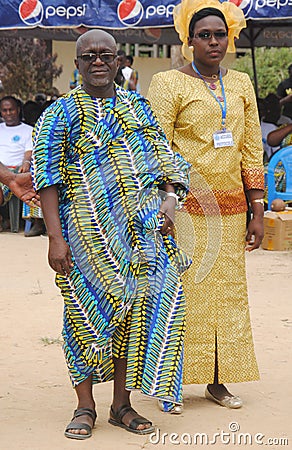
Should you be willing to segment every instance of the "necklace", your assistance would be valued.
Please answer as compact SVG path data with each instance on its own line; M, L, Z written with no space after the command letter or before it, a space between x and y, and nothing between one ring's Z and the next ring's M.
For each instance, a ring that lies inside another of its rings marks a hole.
M213 90L215 90L217 88L216 81L218 81L218 75L216 74L214 74L210 77L209 77L202 75L204 82L205 80L208 84L209 82L209 88ZM207 79L212 80L211 82L207 81Z
M192 62L192 68L194 71L204 82L209 84L209 88L212 90L216 90L217 86L215 83L218 81L219 76L218 76L220 73L220 68L217 74L212 74L211 76L207 76L203 75L196 70L195 71L194 65ZM208 79L213 81L207 81Z

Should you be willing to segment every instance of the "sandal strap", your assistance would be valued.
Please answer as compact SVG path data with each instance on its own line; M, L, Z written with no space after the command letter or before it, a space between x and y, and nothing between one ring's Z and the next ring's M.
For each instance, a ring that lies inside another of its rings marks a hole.
M116 411L114 411L112 405L111 408L111 413L114 418L121 423L123 418L127 413L131 411L135 412L131 406L127 405L123 405Z
M152 422L137 413L131 406L127 405L123 405L116 411L113 410L112 405L111 408L111 413L114 419L118 422L122 424L122 420L125 415L130 412L137 414L138 417L132 419L132 420L129 425L129 428L136 430L137 430L138 426L142 424L148 424L152 425Z
M130 428L136 430L137 430L139 425L144 424L150 424L148 425L152 426L152 422L145 418L139 415L139 417L135 418L130 422L129 427Z
M91 417L92 421L93 419L94 424L97 416L95 410L88 408L78 408L80 409L76 409L74 412L72 420L79 417L83 415L86 415L90 417Z

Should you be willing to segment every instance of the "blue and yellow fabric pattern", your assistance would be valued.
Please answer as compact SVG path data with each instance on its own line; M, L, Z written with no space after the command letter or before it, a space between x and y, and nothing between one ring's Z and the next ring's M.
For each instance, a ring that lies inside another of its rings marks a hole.
M57 275L56 280L64 299L64 351L73 387L83 381L92 373L94 383L113 380L113 356L127 359L126 389L138 389L148 395L180 403L182 399L182 365L185 322L185 304L180 275L191 263L177 247L171 236L162 236L159 230L162 224L157 216L161 202L159 187L164 182L175 183L181 200L186 196L189 179L189 166L181 156L173 153L150 108L148 101L138 94L116 86L116 97L104 99L92 98L80 86L53 103L42 115L35 127L33 158L33 179L37 190L56 184L59 188L59 208L63 234L71 249L74 265L70 277Z

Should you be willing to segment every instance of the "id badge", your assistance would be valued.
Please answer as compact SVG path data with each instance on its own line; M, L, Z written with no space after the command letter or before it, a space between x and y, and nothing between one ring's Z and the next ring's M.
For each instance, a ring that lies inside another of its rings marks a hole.
M227 130L220 130L222 131L218 131L213 134L214 146L216 148L226 147L233 146L234 144L233 139L232 132Z

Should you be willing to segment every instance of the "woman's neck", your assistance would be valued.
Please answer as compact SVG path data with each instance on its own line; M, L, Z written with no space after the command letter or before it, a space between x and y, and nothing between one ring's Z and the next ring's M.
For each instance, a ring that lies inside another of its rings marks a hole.
M217 75L218 75L220 66L219 65L218 63L215 64L211 66L207 66L195 60L194 59L194 64L197 69L202 76L212 78L212 76Z

